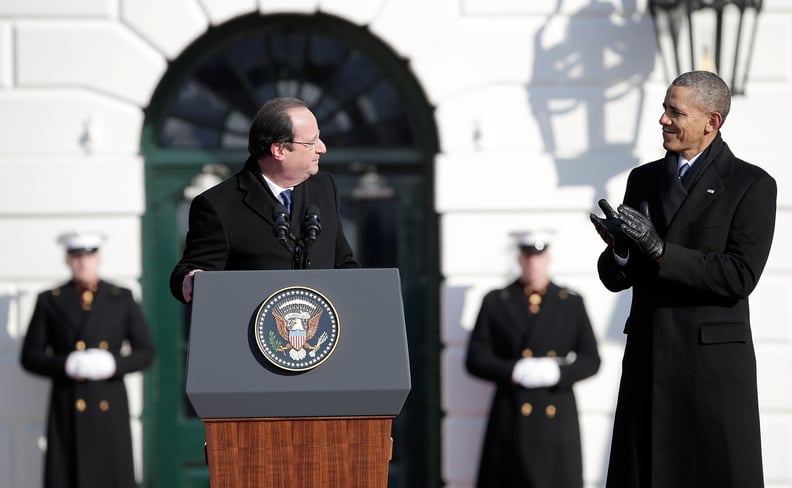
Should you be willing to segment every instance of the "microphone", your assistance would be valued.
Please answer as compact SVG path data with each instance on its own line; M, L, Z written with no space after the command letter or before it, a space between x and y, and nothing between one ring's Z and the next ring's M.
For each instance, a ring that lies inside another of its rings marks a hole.
M287 216L287 212L285 206L281 204L276 204L273 208L273 221L274 219L273 230L274 234L280 243L288 248L288 243L287 236L289 235L290 229Z
M306 239L306 247L314 242L321 232L321 226L318 206L314 205L310 205L307 209L304 224L304 228Z

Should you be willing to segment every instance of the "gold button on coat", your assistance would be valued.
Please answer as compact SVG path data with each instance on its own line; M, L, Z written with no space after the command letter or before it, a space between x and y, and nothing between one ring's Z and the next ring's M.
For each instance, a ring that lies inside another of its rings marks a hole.
M521 405L521 413L523 416L527 416L531 415L532 411L533 408L531 403L527 402Z
M75 343L75 349L79 351L82 351L86 349L86 343L82 340L80 340Z
M100 410L104 412L109 410L109 404L106 400L102 400L99 404L99 406Z
M533 355L533 351L529 348L525 348L522 352L522 357L532 357Z
M86 404L85 400L81 399L78 399L75 403L75 407L77 411L82 412L86 411Z
M553 405L548 405L546 408L545 412L547 417L550 418L554 418L557 412L557 408Z
M109 345L108 341L104 341L104 340L99 343L99 348L103 350L107 350L109 349Z

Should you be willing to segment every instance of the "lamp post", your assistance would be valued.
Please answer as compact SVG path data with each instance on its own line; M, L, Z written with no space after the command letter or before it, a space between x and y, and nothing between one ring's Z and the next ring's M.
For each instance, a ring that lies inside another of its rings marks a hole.
M762 7L762 0L649 0L649 8L654 20L657 38L666 73L671 79L684 72L695 70L705 70L718 73L729 85L733 95L744 95L757 26L758 15Z

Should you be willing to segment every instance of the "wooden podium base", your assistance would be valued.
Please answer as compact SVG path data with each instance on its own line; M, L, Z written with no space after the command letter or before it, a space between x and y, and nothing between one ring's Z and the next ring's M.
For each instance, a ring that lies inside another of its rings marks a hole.
M334 417L328 418L217 419L203 419L206 435L206 449L211 488L305 488L309 487L368 488L387 488L388 468L392 453L391 427L393 417Z

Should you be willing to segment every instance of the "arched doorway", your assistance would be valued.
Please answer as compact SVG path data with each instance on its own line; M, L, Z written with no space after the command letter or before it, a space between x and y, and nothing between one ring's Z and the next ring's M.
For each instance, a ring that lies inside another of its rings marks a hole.
M146 112L142 150L146 163L147 209L143 224L144 302L157 342L160 360L146 378L144 416L144 477L146 487L208 486L203 449L203 427L184 396L184 360L187 344L186 309L170 296L167 277L180 256L184 238L184 217L191 193L201 187L201 176L221 178L239 169L245 158L249 123L259 106L272 96L294 96L305 100L317 116L328 152L322 159L322 168L334 174L342 194L342 212L346 231L359 259L365 267L399 267L401 276L411 363L412 389L402 413L393 424L394 450L389 487L439 486L438 274L437 220L432 207L433 176L432 161L438 145L432 110L406 64L368 30L335 17L321 15L249 15L211 29L170 65Z

